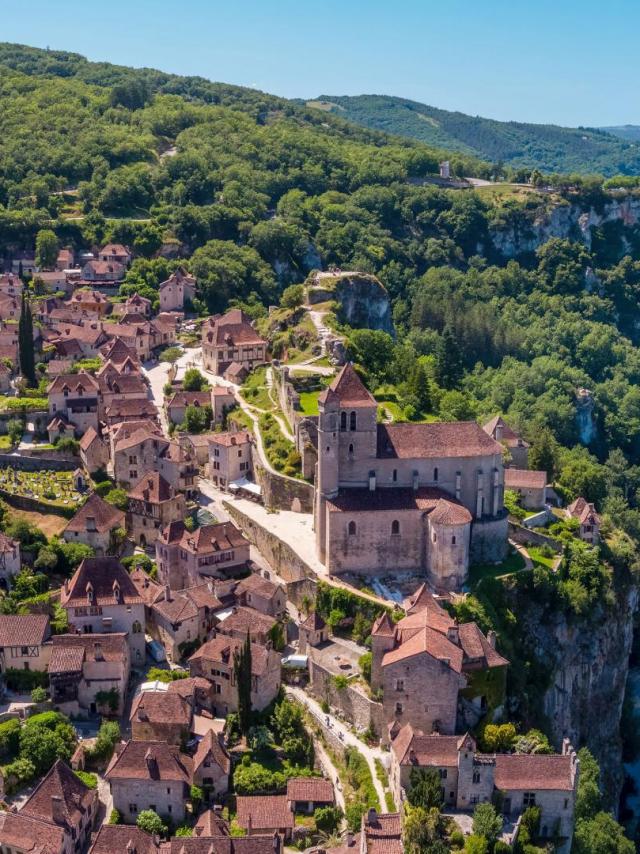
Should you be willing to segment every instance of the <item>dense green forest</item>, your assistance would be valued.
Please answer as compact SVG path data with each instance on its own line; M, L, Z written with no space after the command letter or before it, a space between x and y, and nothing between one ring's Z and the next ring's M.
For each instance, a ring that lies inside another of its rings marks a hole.
M375 386L392 388L404 417L483 418L502 411L534 444L535 452L569 497L581 492L640 535L640 333L636 311L640 289L640 227L617 220L592 229L588 249L578 230L540 245L536 251L509 261L496 250L495 234L508 229L526 233L533 221L558 208L602 212L613 197L599 179L559 183L557 192L512 194L445 190L419 182L435 171L444 151L364 129L256 92L201 80L89 62L77 55L0 45L0 135L0 256L34 246L38 230L53 227L60 243L83 248L111 239L131 244L137 256L122 288L123 295L138 290L157 300L157 285L180 260L188 265L200 280L202 312L224 310L233 299L259 315L292 283L304 281L310 270L332 264L376 274L388 289L393 305L396 339L373 332L347 330L353 354ZM578 389L589 389L593 405L585 434ZM456 166L481 172L484 164L462 158ZM172 261L157 255L169 247Z
M544 172L599 174L610 176L618 173L640 175L640 152L633 142L639 138L621 128L602 129L594 128L570 128L553 125L500 121L440 109L403 98L377 95L339 96L324 95L306 103L369 128L419 140L425 143L511 167L517 170L537 168Z

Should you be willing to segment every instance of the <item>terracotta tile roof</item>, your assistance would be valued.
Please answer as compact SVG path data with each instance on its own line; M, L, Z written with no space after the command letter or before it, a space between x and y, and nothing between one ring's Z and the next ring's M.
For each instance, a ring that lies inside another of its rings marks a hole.
M186 588L180 592L189 597L199 608L207 608L211 610L217 610L223 607L223 603L218 598L208 582Z
M336 497L326 501L330 512L347 512L409 510L434 511L440 501L444 501L455 504L454 499L441 489L430 487L421 487L415 490L410 487L402 488L383 487L372 490L365 488L343 488Z
M199 838L196 836L184 838L175 837L170 841L170 846L167 850L167 854L279 854L282 850L280 837L269 834L256 834L250 836L233 838L223 835L208 837L203 836Z
M65 527L64 531L83 533L88 532L88 519L94 519L95 529L98 533L107 533L116 528L125 528L125 513L107 502L94 491L88 498L81 508L74 515Z
M361 407L378 407L375 399L367 389L350 362L346 363L329 387L320 394L318 399L320 403L325 403L335 398L342 407L356 408Z
M76 303L89 302L101 305L108 305L109 301L105 295L98 291L87 289L77 289L66 303L67 306Z
M402 821L399 813L387 814L378 814L371 810L369 814L365 813L363 827L367 854L402 854L403 850L402 841Z
M211 406L211 392L207 391L177 391L170 399L167 404L167 409L178 405L178 407L197 406L201 407L206 406Z
M101 350L106 360L110 361L117 365L122 364L129 359L133 362L137 364L139 363L136 352L131 348L120 338L115 338L108 342Z
M408 615L414 611L422 610L425 607L429 607L432 603L436 602L437 607L441 607L437 603L431 591L426 583L422 583L414 593L408 599L405 607Z
M374 621L372 629L372 635L374 634L378 636L393 636L395 633L395 628L387 612L385 611Z
M599 524L601 520L597 512L593 503L588 503L583 497L579 497L567 507L567 513L571 516L578 519L581 524Z
M484 668L505 666L510 663L494 649L479 628L475 622L472 622L459 625L459 630L460 644L465 655L465 666L469 660L475 661L479 660Z
M200 740L193 758L194 770L199 768L209 755L224 774L229 774L231 770L231 757L211 729Z
M504 471L504 482L506 488L525 488L542 489L546 486L547 480L547 473L542 471L538 471L522 469L506 468Z
M85 558L74 574L69 583L67 593L64 586L61 592L61 603L65 608L87 605L88 601L87 585L93 590L93 605L139 604L143 602L128 574L116 557ZM115 598L114 589L116 582L120 589L120 601Z
M569 791L573 790L572 779L572 757L567 755L513 754L498 754L495 758L495 787L506 792L513 790L560 790Z
M96 440L100 442L102 441L93 426L89 426L89 427L83 435L80 441L80 449L86 452Z
M414 765L420 767L434 766L447 767L456 767L458 762L458 753L464 743L466 736L425 735L419 731L414 731L410 724L405 724L390 745L400 765Z
M208 680L202 677L187 677L189 678L175 680L169 683L167 693L176 693L185 698L191 701L197 691L202 691L208 695L212 690L212 683Z
M50 634L49 619L46 614L29 614L25 615L0 615L0 647L41 645Z
M325 628L326 624L321 615L314 611L312 611L301 624L301 626L310 631L319 631Z
M140 567L137 567L130 572L129 576L139 595L145 602L148 605L152 604L158 597L163 595L164 591L164 587L155 581Z
M96 836L89 854L127 854L131 851L137 854L156 854L160 850L153 837L135 826L127 825L113 825L103 824Z
M70 829L78 826L82 818L97 799L97 791L89 789L63 761L58 758L47 774L40 782L20 811L22 815L56 824L60 824L54 817L52 810L52 798L59 798L64 820L64 826Z
M99 255L126 256L130 256L131 254L129 250L125 246L121 244L109 243L111 244L106 244L103 248L99 250Z
M99 276L109 280L118 281L124 278L125 270L124 266L120 263L116 261L103 261L94 259L86 263L82 268L82 274L85 278L81 281L90 281L95 276Z
M125 395L139 395L142 399L146 396L148 389L143 377L139 373L119 374L115 369L112 374L100 377L99 385L100 389L103 394Z
M233 667L234 653L239 652L244 642L238 639L222 635L218 635L204 644L189 658L189 662L201 660L221 663ZM274 655L278 660L278 667L280 656L261 644L251 642L252 660L252 676L262 676L267 672L271 663L275 662Z
M150 779L182 782L186 784L191 783L193 763L191 757L181 753L178 747L163 742L143 741L130 741L116 748L116 752L110 762L105 774L107 780L127 780L131 779L146 780Z
M529 448L530 444L523 439L510 427L506 423L501 416L496 416L485 424L482 428L495 439L496 428L501 428L502 432L502 437L499 441L509 447L518 447Z
M71 393L77 394L81 391L84 393L94 395L98 389L98 381L91 375L85 372L80 372L76 374L66 374L57 376L50 384L47 390L47 394L62 394L65 388Z
M0 553L12 552L14 549L18 549L20 545L19 541L13 539L7 536L4 532L0 532Z
M118 436L122 435L122 438L115 438L114 445L115 452L119 452L143 443L148 440L157 442L159 451L164 448L169 444L159 431L151 429L152 425L144 426L135 426L131 431L125 430L119 430L116 435ZM138 425L138 421L131 424Z
M383 656L382 667L422 654L427 654L436 659L447 663L450 668L458 673L462 673L463 651L439 632L429 628L424 628L412 635L409 639L402 643L395 649L388 652Z
M166 594L156 600L152 605L152 610L173 624L177 624L185 620L194 619L198 619L198 609L194 602L180 591L174 591L170 593L170 598L166 599Z
M287 783L287 799L295 801L312 801L318 803L334 803L334 793L333 786L331 782L321 777L299 777L297 778L290 778Z
M65 634L53 636L51 657L48 670L49 674L80 672L85 661L91 661L124 662L127 657L127 636L125 632L96 634Z
M259 633L265 635L271 630L277 621L272 617L261 613L253 608L241 606L234 606L232 613L217 625L217 630L223 633L241 633L244 637L248 630L252 636Z
M254 572L245 578L239 581L235 589L236 595L250 592L266 599L271 599L280 591L282 591L282 587L267 579L258 572Z
M418 630L425 627L429 627L442 633L446 634L449 629L456 626L455 620L432 597L430 602L426 602L422 608L418 610L414 610L405 617L400 620L397 624L398 631L402 633L407 633L411 630Z
M105 411L105 416L110 419L122 417L153 418L158 418L158 411L153 401L146 399L114 398Z
M230 836L229 826L227 822L223 819L221 815L212 809L206 809L197 819L194 826L194 836L200 837L215 836L221 835L226 836Z
M250 318L239 309L232 309L223 316L211 319L203 325L203 339L215 346L228 346L266 344L265 340L255 331L251 324Z
M236 377L241 379L248 375L248 370L244 366L234 360L225 371L225 378Z
M191 533L186 529L183 522L177 521L169 524L163 531L160 538L162 542L179 544L184 549L193 553L204 554L223 551L246 545L247 541L241 531L233 523L228 522L202 526Z
M236 800L237 816L237 822L241 828L256 830L263 830L287 828L294 828L294 815L289 807L287 795L271 795L269 796L238 796Z
M178 267L169 277L168 279L160 283L159 288L161 289L166 286L174 284L181 281L185 284L190 285L195 285L196 281L195 277L192 276L186 272L184 268Z
M377 424L377 457L405 459L420 458L446 458L502 455L502 446L493 439L475 422L438 422L428 423Z
M129 491L128 496L131 499L137 499L156 504L166 501L171 500L175 494L172 487L160 473L156 472L149 472L143 476L133 488Z
M251 442L251 435L246 431L238 431L236 432L224 432L211 434L209 440L209 444L216 445L221 445L227 447L238 445L243 445Z
M211 388L211 395L215 397L234 397L233 389L225 386L216 385Z
M429 520L434 524L445 525L443 526L470 524L472 520L471 514L466 507L458 503L448 499L440 499L433 510L429 513Z
M65 836L64 829L54 824L31 818L21 813L0 812L0 842L12 849L19 851L27 851L31 854L59 854L65 848Z
M142 691L133 701L129 721L144 720L154 724L167 724L189 728L191 722L192 710L188 702L179 694L170 694L166 691Z

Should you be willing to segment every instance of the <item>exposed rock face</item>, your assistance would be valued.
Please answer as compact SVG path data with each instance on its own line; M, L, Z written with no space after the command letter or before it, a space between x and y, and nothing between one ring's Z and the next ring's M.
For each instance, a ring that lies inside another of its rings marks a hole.
M616 605L607 609L598 609L580 620L568 622L562 613L555 614L551 623L541 620L539 610L535 606L529 609L523 622L522 631L529 632L538 659L551 667L552 681L542 697L544 714L547 719L554 745L560 748L563 737L569 737L574 747L588 746L600 764L605 797L610 807L617 808L623 780L621 752L620 723L633 636L633 617L638 601L638 590L632 586Z
M534 252L540 246L553 237L585 242L586 247L591 249L592 229L610 222L619 222L626 227L634 227L640 220L640 198L629 196L622 196L611 200L604 205L601 212L592 207L586 209L579 203L561 203L547 210L534 214L524 224L519 217L507 227L490 228L490 235L495 248L506 258L513 258L522 254Z
M332 300L337 303L337 315L340 321L356 328L366 328L385 331L391 334L394 332L391 311L391 305L388 293L383 285L374 275L358 272L337 273L318 273L314 284L309 287L308 301L312 305Z
M578 429L581 442L585 445L589 445L596 435L596 426L593 415L594 405L593 397L590 391L584 388L579 388L576 393L577 405L577 417Z

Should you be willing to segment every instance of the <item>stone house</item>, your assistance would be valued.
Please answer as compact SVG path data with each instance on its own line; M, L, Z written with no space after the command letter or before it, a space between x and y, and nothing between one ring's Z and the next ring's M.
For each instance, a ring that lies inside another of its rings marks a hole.
M204 641L208 639L217 621L214 615L223 606L206 584L201 584L178 591L172 591L167 584L162 588L162 593L156 597L150 608L153 632L164 646L167 657L170 661L179 661L182 657L182 650L191 647L200 640Z
M0 813L0 851L14 854L76 854L89 844L93 827L99 811L98 791L86 786L62 760L58 759L18 812L7 811Z
M84 371L77 374L63 375L56 377L48 387L47 392L50 418L58 417L62 419L72 426L79 435L84 434L92 426L97 432L99 423L98 408L98 382L94 377Z
M186 529L183 522L170 523L162 532L156 543L156 557L161 581L170 585L173 590L196 585L202 581L202 576L214 576L226 570L245 567L250 557L250 548L249 543L240 530L230 522L202 526L191 532Z
M378 405L349 363L319 397L317 476L315 480L315 530L318 556L332 575L347 572L378 574L403 570L425 573L434 588L445 591L457 590L465 583L470 560L502 560L507 547L507 516L504 506L504 471L501 446L475 422L377 424Z
M360 854L404 854L404 848L402 840L402 816L398 813L379 814L373 807L364 812L361 819L360 842Z
M68 542L78 542L90 546L98 556L106 555L114 547L114 532L125 529L125 513L107 502L94 491L67 524L62 533L63 539Z
M102 349L101 354L105 360L105 364L110 363L117 368L120 373L127 372L127 370L140 370L140 364L134 349L130 348L122 339L116 336L107 340ZM99 377L104 368L96 374Z
M501 416L496 416L483 426L483 430L494 439L505 447L510 457L508 465L520 469L528 469L528 453L530 445L518 434L511 428L506 423Z
M303 622L299 624L299 643L298 647L300 654L306 654L309 647L317 647L326 642L329 637L329 630L323 618L314 611L307 616Z
M6 589L11 588L12 580L20 571L21 565L21 557L20 542L9 537L0 531L0 585Z
M25 275L31 276L39 270L35 263L35 251L31 250L24 250L13 255L11 263L11 273L18 277Z
M211 402L213 414L213 421L216 426L222 423L227 412L235 406L236 400L232 389L226 386L216 385L211 388Z
M5 321L18 321L21 313L21 302L16 298L0 292L0 320Z
M22 294L24 287L22 280L16 275L10 272L0 274L0 292L6 294L6 295L20 298Z
M127 429L126 425L116 424L112 425L111 439L114 474L116 481L126 489L133 487L146 472L158 471L175 491L183 492L190 498L197 490L197 482L198 468L195 460L187 450L181 447L179 443L167 439L163 436L157 423L151 422L144 415L138 419L131 421L131 429Z
M178 694L170 694L166 691L141 691L133 701L130 717L132 739L140 741L157 741L179 746L188 740L193 712L192 708L188 701Z
M289 779L287 783L287 798L291 805L292 812L299 813L313 814L316 808L334 805L335 801L333 786L330 781L321 777L299 777Z
M246 430L236 432L214 433L209 439L209 478L215 485L227 491L229 484L244 478L252 479L252 453L251 448L252 438Z
M188 434L183 432L179 432L178 437L181 444L195 461L199 468L203 469L209 463L209 439L215 434L211 432L196 434Z
M104 420L108 426L128 421L149 420L158 420L158 411L153 401L146 398L130 398L122 396L114 396L111 400L109 404L104 410Z
M508 467L505 471L504 478L505 488L517 492L520 496L522 505L525 509L533 511L543 509L547 502L546 491L547 475L544 471L524 470Z
M112 304L105 295L98 291L82 288L74 291L70 299L64 305L74 313L101 318L107 315L111 311Z
M382 701L385 721L397 729L407 722L427 733L436 732L449 735L455 734L460 704L464 705L465 713L477 721L487 708L486 688L480 680L476 695L474 673L491 671L491 681L500 687L508 662L495 650L495 634L485 637L475 623L459 624L428 595L424 586L406 616L394 625L386 613L377 619L372 630L372 659L371 686L373 691L382 691Z
M575 799L579 773L579 762L568 741L564 741L562 755L498 754L484 755L477 752L475 741L469 734L448 736L435 734L426 735L407 724L397 732L391 744L390 785L397 803L402 803L410 786L411 770L426 768L436 769L440 778L443 801L445 808L471 812L478 803L491 802L498 791L502 795L502 812L514 822L528 806L539 806L542 810L540 830L542 836L550 838L557 832L562 841L558 851L569 851L573 831Z
M128 493L127 530L134 542L144 548L154 545L161 531L171 522L183 520L186 514L186 505L184 495L175 491L158 471L146 473Z
M125 268L129 265L132 259L132 254L128 248L121 244L110 243L104 246L98 253L98 259L103 262L114 262L123 265Z
M106 770L105 779L109 782L114 806L122 817L122 822L134 824L140 812L151 809L176 823L181 823L185 817L185 804L188 800L193 771L193 760L174 746L164 742L132 740L118 746Z
M108 337L104 329L104 325L100 320L88 321L83 318L79 318L76 324L67 321L57 324L53 336L48 343L52 344L61 358L72 358L77 359L82 358L97 357L100 353L101 348L107 343Z
M263 614L279 619L286 613L287 597L285 588L281 584L276 584L258 572L252 572L251 574L237 583L234 592L237 604L249 607Z
M223 717L238 710L238 696L234 668L234 655L238 654L244 642L234 638L218 635L199 648L189 659L190 672L192 676L200 676L206 678L214 684L214 715ZM280 654L271 649L256 643L252 643L252 686L251 695L253 708L259 710L265 708L276 696L280 688L281 680Z
M204 368L219 376L223 375L229 366L234 363L250 372L257 366L265 363L266 359L267 342L255 331L248 316L239 309L232 309L224 315L210 318L202 325L202 347Z
M160 303L160 310L164 312L177 311L183 311L184 307L185 299L192 300L195 295L195 288L196 282L195 278L188 274L182 267L178 267L168 279L160 283L159 287Z
M7 670L24 670L45 671L49 664L51 653L50 628L49 619L46 614L29 614L25 615L0 615L0 672L5 674Z
M577 519L579 523L578 535L581 540L591 545L597 545L600 540L600 533L601 519L595 508L594 504L588 502L582 497L578 497L575 501L570 504L566 509L567 516Z
M92 285L115 286L123 281L125 274L125 268L122 264L115 262L111 262L93 259L85 263L82 268L78 284L83 285L87 284Z
M271 633L276 625L276 621L273 617L263 614L252 608L234 605L231 609L226 609L218 615L216 629L217 633L242 640L246 638L248 632L252 641L265 645L271 641Z
M100 470L105 470L109 461L109 450L107 445L92 426L84 433L80 440L80 456L83 466L90 474Z
M126 825L115 825L103 824L94 839L88 854L116 854L120 852L128 854L157 854L160 850L160 843L153 836L134 826Z
M85 558L70 580L65 580L61 594L61 605L67 611L70 630L88 634L113 632L126 633L130 649L132 667L143 666L145 659L145 605L129 575L117 558L111 557Z
M238 825L250 836L257 834L276 833L280 835L287 841L291 839L295 822L293 813L287 795L263 795L261 796L237 796L236 801L237 814L236 818Z
M193 773L194 783L204 789L207 797L217 800L221 795L226 795L229 789L229 784L232 765L230 756L219 737L210 729L199 742L193 757Z
M75 262L75 254L73 248L69 247L65 247L60 249L57 257L55 267L57 271L63 271L72 268Z
M113 307L112 314L119 317L124 315L131 314L140 315L144 317L150 317L152 313L151 308L152 302L148 299L141 296L136 292L121 303L116 303Z
M194 716L204 712L211 714L213 710L213 687L211 682L204 678L200 677L189 677L184 679L175 680L168 685L168 694L177 693L189 702L194 712Z
M115 369L98 376L100 413L102 419L104 415L116 400L134 400L147 401L149 390L147 384L139 372L119 373Z
M210 391L184 391L180 390L173 394L165 404L167 416L170 422L179 425L184 422L185 414L187 407L192 406L197 408L212 407L212 395Z
M54 705L67 714L78 714L81 710L95 715L102 708L113 708L99 695L108 692L116 692L117 708L112 710L121 715L125 706L131 665L130 652L126 634L121 632L108 633L55 635L52 640L51 658L48 667L51 698Z

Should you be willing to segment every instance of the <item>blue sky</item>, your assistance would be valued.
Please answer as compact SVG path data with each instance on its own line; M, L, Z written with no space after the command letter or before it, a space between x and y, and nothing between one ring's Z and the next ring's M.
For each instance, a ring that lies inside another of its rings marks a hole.
M321 94L394 94L436 106L501 119L591 126L640 122L640 62L637 42L640 29L640 4L635 0L445 0L368 0L241 0L39 0L0 0L0 40L78 51L92 59L137 66L147 65L178 73L202 75L211 79L251 86L287 97L311 97Z

